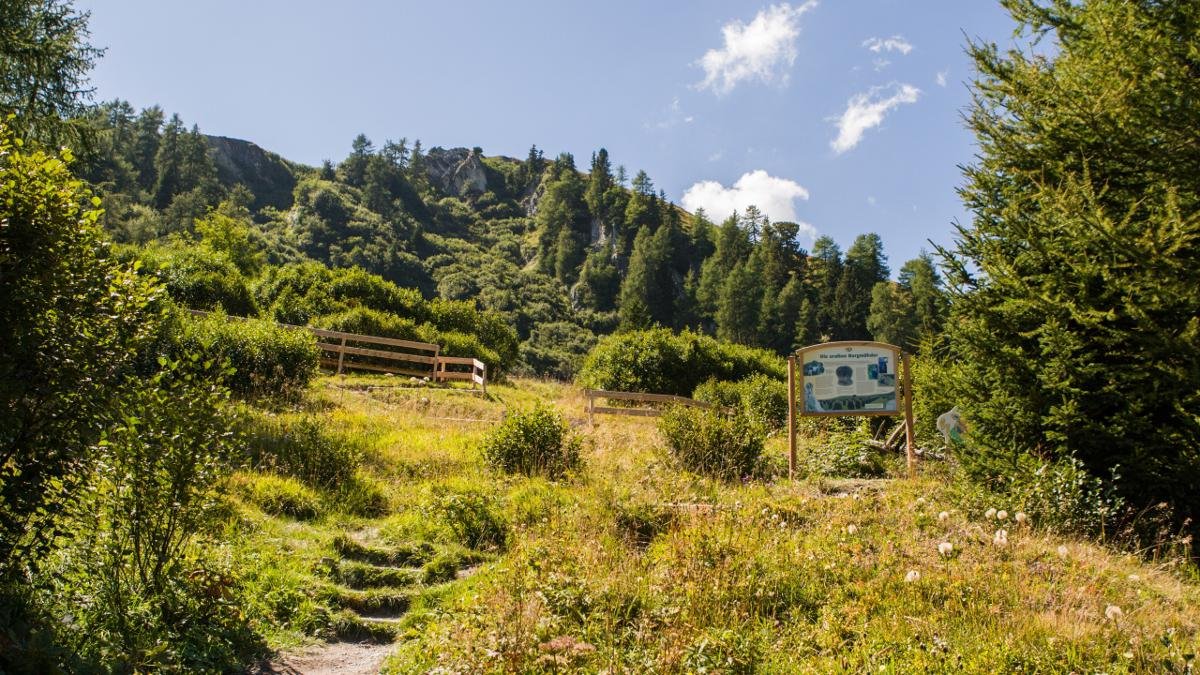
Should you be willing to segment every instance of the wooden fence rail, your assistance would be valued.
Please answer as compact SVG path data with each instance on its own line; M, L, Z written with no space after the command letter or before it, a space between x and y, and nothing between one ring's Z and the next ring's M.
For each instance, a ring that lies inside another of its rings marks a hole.
M321 352L320 365L340 375L347 370L364 370L429 378L434 381L469 381L473 387L479 384L486 395L486 367L484 363L472 357L448 357L440 354L441 347L437 344L358 334L280 323L283 327L308 331L317 338L317 345ZM188 310L195 316L210 316L210 312L198 310ZM244 321L244 317L226 316L230 320Z
M597 399L632 401L638 403L664 403L709 409L720 407L713 404L675 395L584 389L587 400L586 412L588 413L589 423L594 423L594 414L603 414L656 417L662 415L662 409L653 407L624 407L602 406L596 405Z

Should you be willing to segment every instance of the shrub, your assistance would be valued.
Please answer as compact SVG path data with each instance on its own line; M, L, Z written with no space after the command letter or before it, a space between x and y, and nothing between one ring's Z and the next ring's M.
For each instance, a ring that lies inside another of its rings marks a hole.
M56 538L55 522L76 495L101 430L128 413L121 402L133 382L127 378L141 348L155 337L161 318L161 288L117 262L97 225L101 211L84 207L98 204L59 158L23 150L0 120L0 418L0 578L38 563Z
M292 477L262 474L253 477L245 483L246 498L265 512L272 515L285 516L303 520L315 518L320 512L321 503L320 496L313 490Z
M455 490L437 485L433 491L432 498L421 507L425 516L443 524L453 533L455 542L472 549L501 549L506 546L508 534L507 525L491 497L474 490Z
M584 387L612 390L672 394L689 397L699 384L713 378L720 380L740 380L758 372L780 378L785 378L785 360L767 351L715 340L710 337L688 331L676 334L664 328L617 334L603 338L587 356L577 381Z
M144 266L144 271L156 275L163 283L171 296L182 306L190 309L221 310L236 316L256 316L258 309L248 283L242 272L224 253L190 243L180 243L170 246L157 246L144 249L137 256Z
M338 432L324 419L309 415L294 417L271 417L257 415L250 418L245 432L249 460L254 468L296 478L311 486L323 488L334 488L351 481L363 455L362 449L344 434Z
M786 382L764 374L757 374L738 382L730 382L711 379L697 387L692 397L699 400L727 407L741 408L752 421L767 430L783 429L787 422L787 391Z
M272 322L260 320L230 321L220 314L201 318L190 318L184 322L180 348L184 352L195 351L220 360L226 360L235 369L228 381L230 388L236 393L246 396L276 396L286 398L296 396L317 373L320 354L314 337L306 331L282 327Z
M530 476L540 475L552 478L560 478L579 464L581 439L571 434L568 426L559 413L548 406L539 405L531 409L516 412L508 416L503 423L484 439L483 454L491 465L507 473L518 473Z
M885 476L888 472L879 451L864 443L871 438L869 423L861 422L855 430L830 433L807 443L806 451L797 459L802 471L808 475L864 478Z
M659 429L665 438L674 457L688 470L724 480L736 480L750 475L755 471L764 445L761 430L740 410L729 416L715 411L679 406L667 410L659 420Z

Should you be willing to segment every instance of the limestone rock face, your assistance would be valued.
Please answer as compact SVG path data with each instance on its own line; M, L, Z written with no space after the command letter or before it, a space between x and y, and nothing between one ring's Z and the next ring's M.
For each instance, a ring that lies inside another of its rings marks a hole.
M255 194L255 201L252 207L256 211L265 206L271 206L284 211L291 207L296 179L290 167L279 156L269 152L249 141L219 136L204 136L217 171L219 181L224 185L243 184Z
M445 149L435 146L425 155L425 167L430 183L445 193L457 196L482 194L488 189L487 174L481 158L475 151L464 148Z

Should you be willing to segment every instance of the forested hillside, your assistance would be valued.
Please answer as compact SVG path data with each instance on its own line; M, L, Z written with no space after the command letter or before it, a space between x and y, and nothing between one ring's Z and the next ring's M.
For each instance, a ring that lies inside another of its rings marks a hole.
M643 171L631 177L600 147L583 168L567 153L548 161L535 145L524 160L485 155L481 148L423 148L420 141L386 141L379 147L360 134L343 160L316 168L294 164L245 141L207 135L155 107L138 112L123 101L100 105L89 114L97 139L79 161L79 170L105 199L104 225L118 241L138 247L148 269L168 278L173 295L189 306L300 323L328 323L332 307L294 307L280 289L281 279L330 274L303 265L315 261L333 269L359 268L401 288L417 289L425 299L465 300L483 313L497 316L514 329L521 348L504 369L569 379L599 335L654 326L695 330L780 353L825 339L883 339L914 347L920 335L936 333L945 305L934 261L925 255L904 264L894 284L880 237L864 232L844 253L829 236L817 238L809 252L801 246L796 223L771 221L754 206L736 214L689 214L670 202ZM398 307L355 300L375 310L408 316ZM208 248L201 265L191 250L195 241Z

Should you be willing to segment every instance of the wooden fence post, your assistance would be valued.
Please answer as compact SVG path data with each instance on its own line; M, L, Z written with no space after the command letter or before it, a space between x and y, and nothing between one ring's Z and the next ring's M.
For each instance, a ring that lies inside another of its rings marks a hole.
M901 353L901 361L903 368L903 379L905 415L906 455L909 478L915 477L916 471L916 464L914 434L914 421L912 409L911 358L909 355Z
M340 348L337 369L337 375L343 375L343 365L345 353L346 341L346 337L342 336L340 343L341 350Z
M794 480L795 476L796 454L796 403L795 374L796 356L788 356L788 418L787 422L788 428L788 446L789 454L788 458L789 480Z

